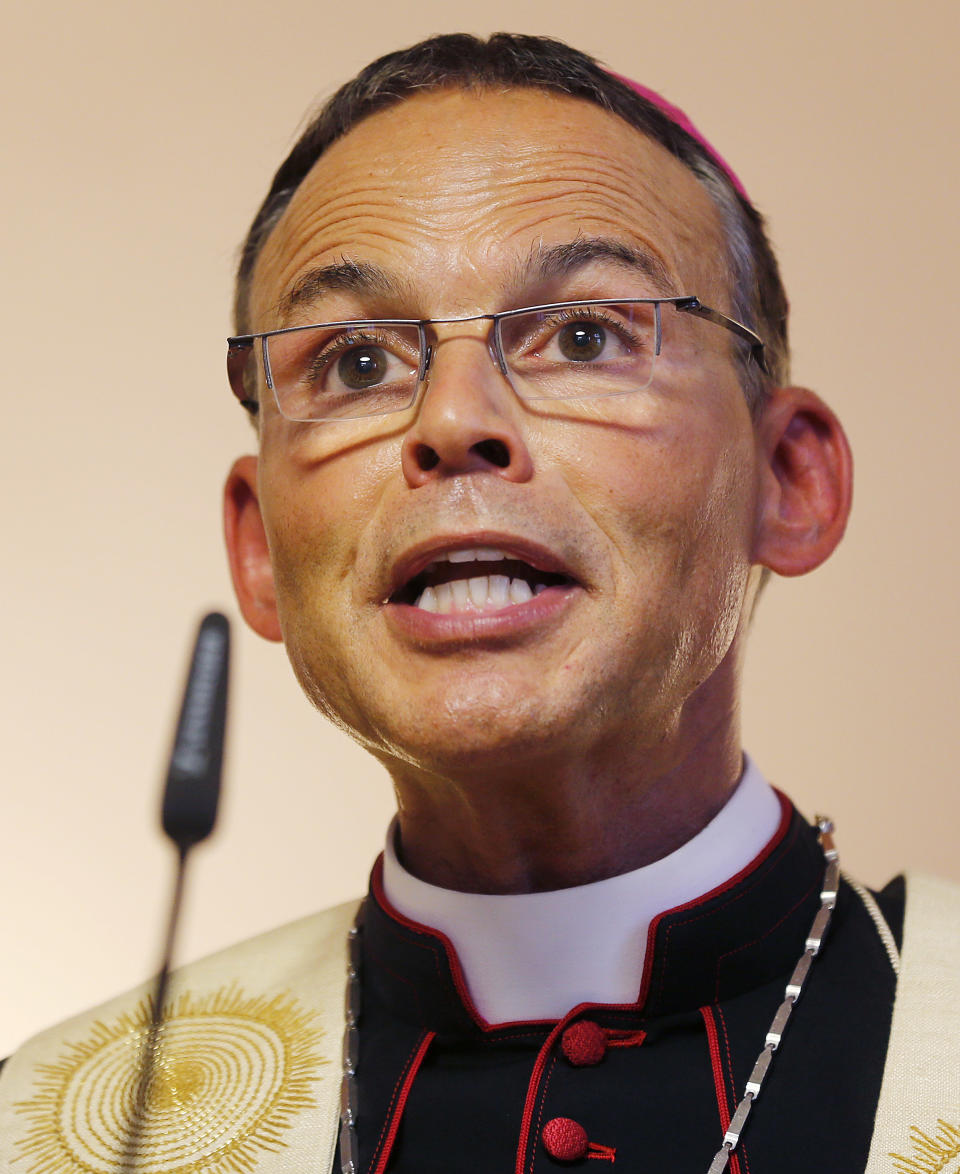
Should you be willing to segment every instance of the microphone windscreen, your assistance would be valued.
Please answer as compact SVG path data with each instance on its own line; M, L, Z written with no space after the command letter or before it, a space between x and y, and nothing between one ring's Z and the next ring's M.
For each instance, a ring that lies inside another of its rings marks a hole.
M230 641L229 622L223 614L213 612L205 616L200 625L193 653L172 751L163 799L162 823L165 833L184 851L210 834L215 823L219 797L225 730Z

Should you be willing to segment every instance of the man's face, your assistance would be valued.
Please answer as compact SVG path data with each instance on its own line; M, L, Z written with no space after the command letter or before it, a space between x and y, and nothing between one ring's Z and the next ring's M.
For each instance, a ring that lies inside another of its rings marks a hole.
M628 396L585 402L522 402L490 361L486 322L438 327L429 383L416 407L365 421L295 425L281 418L269 394L263 396L258 491L284 640L298 677L312 699L398 771L420 768L448 776L580 758L598 765L625 752L697 739L736 705L732 662L748 594L758 473L755 436L724 330L688 319L675 328L676 350L663 356L651 387ZM252 300L252 329L367 317L437 318L478 314L555 301L684 293L729 310L724 244L716 212L697 180L657 144L591 104L529 89L499 93L432 92L370 117L330 148L301 186L257 261ZM534 593L447 589L462 601L443 615L417 605L424 584L488 574L526 580ZM449 558L479 548L482 558L472 566ZM360 266L364 281L328 279ZM307 282L321 268L328 280Z

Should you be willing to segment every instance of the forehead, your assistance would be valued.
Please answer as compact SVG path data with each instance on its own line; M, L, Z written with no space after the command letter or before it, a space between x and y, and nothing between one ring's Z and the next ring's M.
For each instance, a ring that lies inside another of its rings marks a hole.
M524 268L542 249L592 237L618 241L649 258L664 293L694 293L725 305L726 252L719 215L701 183L667 150L619 118L586 101L531 89L499 91L434 91L411 98L365 119L324 153L304 180L264 246L254 271L251 302L253 330L279 326L285 297L314 269L348 260L368 263L397 276L405 285L406 313L425 317L507 309L500 303L523 295Z

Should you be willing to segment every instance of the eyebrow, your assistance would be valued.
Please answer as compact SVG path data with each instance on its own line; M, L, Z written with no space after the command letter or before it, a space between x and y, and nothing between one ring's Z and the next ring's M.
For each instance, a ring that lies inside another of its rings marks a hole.
M614 262L619 265L638 272L651 279L660 292L672 294L678 292L662 260L649 250L630 245L616 238L604 237L579 237L573 241L531 251L529 265L541 281L568 276L596 261Z
M530 283L531 279L542 282L570 276L594 262L611 262L649 277L659 291L671 294L676 292L675 285L661 260L649 250L635 247L615 238L599 237L580 237L575 240L546 247L534 246L525 261L518 264L513 284L519 289ZM332 292L342 292L401 301L411 296L411 284L377 265L366 262L345 259L339 262L314 268L304 273L280 300L278 310L281 321L285 321L300 306L314 302Z
M280 300L278 310L281 320L285 320L298 307L315 301L332 292L344 292L367 296L374 295L384 298L399 298L407 290L408 282L398 279L377 265L351 260L344 260L337 263L317 267L306 272Z

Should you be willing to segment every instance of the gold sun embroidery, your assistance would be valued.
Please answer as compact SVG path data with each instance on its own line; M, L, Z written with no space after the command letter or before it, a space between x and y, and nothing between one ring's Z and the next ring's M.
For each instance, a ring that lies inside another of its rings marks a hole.
M913 1155L909 1157L898 1154L889 1154L894 1160L894 1170L899 1174L960 1174L960 1128L939 1118L936 1133L933 1138L915 1126L911 1128L910 1139Z
M313 1091L323 1060L318 1047L322 1036L313 1013L303 1011L290 996L249 997L233 985L204 996L183 993L172 1001L146 1092L146 1108L135 1151L137 1174L246 1174L256 1168L258 1154L284 1149L283 1135L300 1112L314 1103ZM16 1106L26 1123L25 1135L18 1143L29 1174L114 1174L123 1161L136 1098L140 1056L149 1034L151 1000L147 998L111 1023L96 1022L87 1039L68 1045L58 1062L39 1066L34 1095Z

